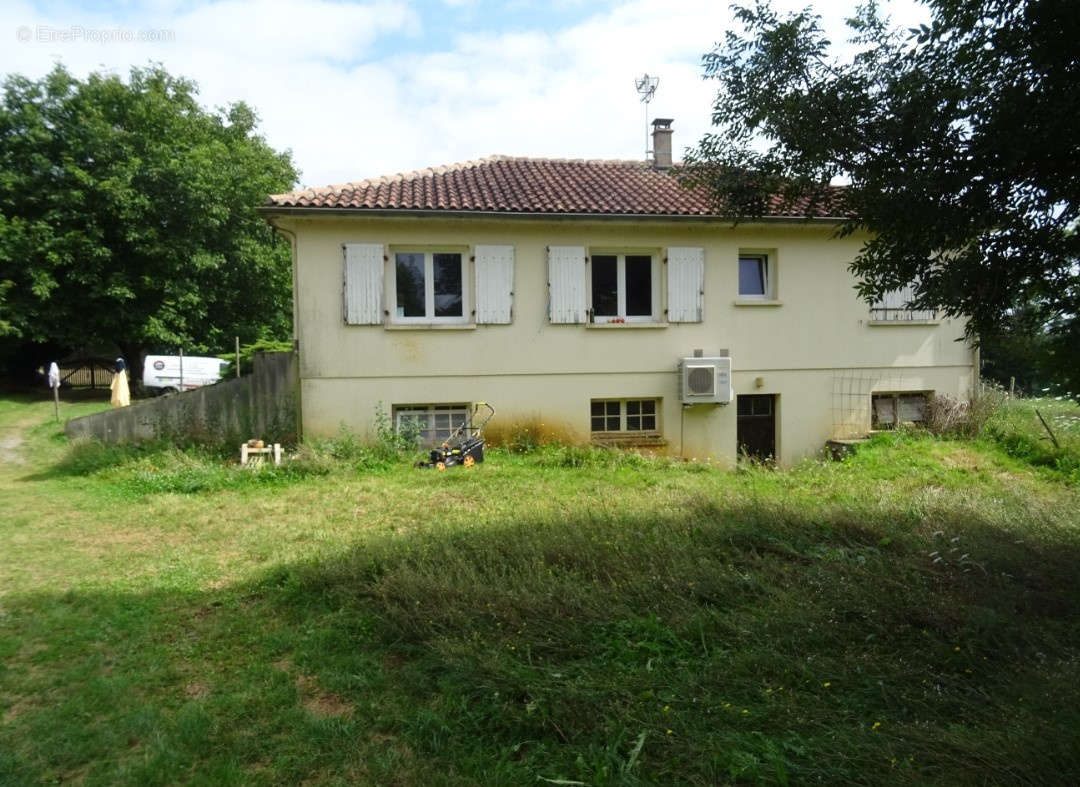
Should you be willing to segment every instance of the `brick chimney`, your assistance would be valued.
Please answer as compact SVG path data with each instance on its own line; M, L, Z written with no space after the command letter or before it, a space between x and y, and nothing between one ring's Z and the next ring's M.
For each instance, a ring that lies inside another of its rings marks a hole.
M653 164L654 168L662 170L670 169L673 165L672 156L672 133L671 124L674 119L666 118L657 118L652 121L653 129L652 133L653 143Z

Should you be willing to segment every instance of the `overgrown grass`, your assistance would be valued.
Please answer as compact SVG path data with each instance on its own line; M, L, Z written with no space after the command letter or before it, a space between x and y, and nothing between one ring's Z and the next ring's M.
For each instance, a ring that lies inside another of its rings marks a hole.
M1075 625L1080 608L1080 492L1060 470L1011 451L991 433L972 443L904 431L879 436L842 463L810 461L783 473L750 466L735 475L697 464L553 444L492 451L483 466L440 473L411 469L408 458L342 437L309 448L307 476L266 481L211 454L182 454L155 447L109 457L81 447L71 455L48 425L29 434L26 467L0 469L1 534L8 547L0 558L0 782L413 784L1070 783L1080 778L1080 632ZM227 477L219 486L130 486L149 461L158 472Z
M1019 399L997 409L982 431L983 438L1002 448L1010 455L1036 466L1050 469L1074 484L1080 484L1080 405L1060 397ZM1045 427L1039 416L1046 421Z
M276 486L345 470L366 473L393 471L406 472L425 456L409 442L390 435L369 443L343 428L336 437L311 439L287 456L281 466L268 465L256 469L240 466L237 456L227 448L194 443L181 447L167 441L153 441L135 444L107 445L93 439L76 439L52 466L50 475L90 477L113 486L115 491L134 496L165 493L188 494ZM678 460L595 446L546 442L522 448L519 444L487 450L490 457L538 469L565 468L617 469L622 468L668 469L682 465ZM683 471L698 471L698 465L685 465Z

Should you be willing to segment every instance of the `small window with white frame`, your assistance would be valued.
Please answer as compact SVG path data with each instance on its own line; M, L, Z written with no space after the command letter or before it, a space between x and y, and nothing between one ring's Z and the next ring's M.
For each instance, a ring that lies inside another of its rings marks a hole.
M467 420L468 404L421 404L419 405L397 405L393 406L394 429L398 434L415 439L419 446L429 447L438 445L447 440L453 432Z
M651 252L621 252L601 250L592 250L590 257L590 273L589 290L591 297L591 318L594 323L654 322L659 321L661 294L659 255Z
M595 435L621 434L628 435L654 435L659 433L659 399L631 399L615 400L593 399L590 404L590 430Z
M775 280L775 265L771 255L767 252L749 251L740 251L738 259L738 298L748 300L771 300L775 298L774 288Z
M392 253L393 283L391 290L393 301L391 311L393 321L399 323L467 323L470 318L466 263L467 255L464 250L419 250L397 249Z

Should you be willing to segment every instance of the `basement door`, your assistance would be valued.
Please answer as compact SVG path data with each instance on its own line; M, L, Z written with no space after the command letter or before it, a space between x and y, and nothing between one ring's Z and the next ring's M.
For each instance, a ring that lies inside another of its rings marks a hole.
M737 395L737 437L739 456L745 455L760 461L772 461L775 457L776 436L775 427L775 395L770 394L758 395Z

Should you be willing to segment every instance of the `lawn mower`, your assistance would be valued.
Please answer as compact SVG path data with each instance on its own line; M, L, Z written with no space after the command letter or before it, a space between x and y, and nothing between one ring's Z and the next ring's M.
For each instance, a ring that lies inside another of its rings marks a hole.
M484 442L483 429L495 414L494 408L486 402L476 402L463 421L440 446L431 450L428 459L417 462L416 468L433 468L442 471L450 466L459 465L470 467L483 461ZM482 414L481 407L487 411Z

